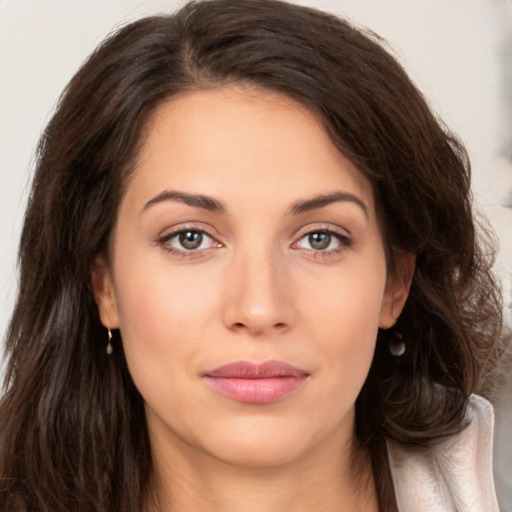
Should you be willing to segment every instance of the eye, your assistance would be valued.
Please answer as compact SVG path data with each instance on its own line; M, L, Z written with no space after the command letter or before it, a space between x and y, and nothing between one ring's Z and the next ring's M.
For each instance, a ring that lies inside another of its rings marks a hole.
M347 237L336 232L328 230L318 230L316 231L312 231L304 235L296 242L295 247L302 249L308 249L314 251L330 252L344 249L350 245L350 239Z
M198 251L221 245L204 231L196 229L182 229L182 230L171 233L161 238L159 241L165 248L171 252L189 252Z
M328 249L331 244L332 240L331 234L327 232L320 232L316 233L312 233L307 236L307 242L313 249L318 250L324 250Z

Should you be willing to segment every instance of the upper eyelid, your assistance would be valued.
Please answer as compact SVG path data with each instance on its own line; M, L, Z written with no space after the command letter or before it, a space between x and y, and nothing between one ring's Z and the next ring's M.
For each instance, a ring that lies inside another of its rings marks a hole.
M216 238L206 231L201 229L183 228L185 229L180 229L175 231L171 231L161 237L160 236L160 240L169 240L174 238L177 236L181 233L189 231L190 232L197 232L207 236L213 240L217 241Z
M339 239L340 243L347 244L351 243L351 239L349 236L345 235L333 230L322 230L318 229L303 233L303 234L296 238L292 245L296 244L306 237L314 233L324 232L328 233L332 236Z
M294 235L296 239L302 238L304 236L316 232L320 232L320 231L332 233L341 237L348 238L352 236L349 230L345 228L334 226L331 224L318 223L320 224L306 226L296 231L295 235Z
M215 233L213 229L208 227L200 226L194 223L185 223L178 226L174 226L166 229L162 231L162 235L158 237L159 239L170 238L179 234L186 231L196 231L205 234L210 237L214 239L220 243L219 239L218 241L219 236Z
M197 223L193 222L186 222L180 225L174 226L162 231L162 234L157 237L157 241L169 240L180 233L188 230L191 231L198 231L210 237L216 242L222 245L225 245L217 231L209 226L204 226L201 222ZM292 237L292 243L295 243L305 236L312 233L321 231L331 233L345 239L353 237L352 236L348 229L337 226L327 223L320 223L316 224L311 224L296 230Z

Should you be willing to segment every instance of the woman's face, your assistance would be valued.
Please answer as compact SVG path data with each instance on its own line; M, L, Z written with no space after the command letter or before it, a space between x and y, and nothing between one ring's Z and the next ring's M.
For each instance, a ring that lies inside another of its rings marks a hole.
M289 98L256 89L225 87L183 95L159 107L147 124L143 147L120 208L108 260L99 257L93 273L95 293L105 327L119 328L130 372L145 402L149 431L155 453L184 454L199 461L206 456L237 464L276 465L348 445L353 436L355 400L367 376L374 350L378 327L390 328L400 312L407 294L401 280L389 278L370 185L350 161L341 155L313 115Z

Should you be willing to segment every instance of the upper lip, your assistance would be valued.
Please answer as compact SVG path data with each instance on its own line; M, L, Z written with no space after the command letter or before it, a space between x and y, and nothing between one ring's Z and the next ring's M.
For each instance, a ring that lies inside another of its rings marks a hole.
M248 361L237 361L227 364L206 372L204 375L208 377L225 378L233 378L260 379L278 377L305 377L310 374L306 371L298 368L286 362L272 360L261 363L256 363Z

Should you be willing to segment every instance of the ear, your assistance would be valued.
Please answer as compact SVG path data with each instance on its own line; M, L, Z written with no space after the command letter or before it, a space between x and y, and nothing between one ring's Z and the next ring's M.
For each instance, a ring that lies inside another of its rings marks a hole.
M94 298L98 308L101 321L104 326L108 329L115 329L119 327L119 318L117 304L111 274L107 260L104 255L98 255L94 260L91 269L91 279Z
M405 305L409 292L415 268L415 258L413 254L402 252L397 253L397 270L394 275L388 277L379 319L379 327L385 329L391 328L395 324Z

